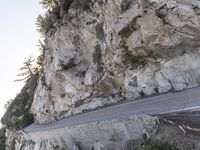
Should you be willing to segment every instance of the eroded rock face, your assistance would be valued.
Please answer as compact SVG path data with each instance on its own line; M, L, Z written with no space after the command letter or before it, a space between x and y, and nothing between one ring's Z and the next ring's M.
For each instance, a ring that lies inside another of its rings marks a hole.
M118 102L122 100L131 99L145 95L151 95L155 93L160 93L167 92L171 90L179 90L199 86L200 72L200 47L200 39L199 35L200 31L200 2L197 0L150 0L108 0L80 1L74 0L67 11L62 10L62 18L55 23L53 28L48 31L46 39L46 44L44 72L39 82L32 107L32 111L35 115L36 120L40 123L50 122L64 117ZM129 54L128 58L125 54Z
M16 150L20 148L18 147L22 147L20 146L26 144L24 143L25 139L23 138L22 133L19 132L19 131L12 129L6 129L5 138L6 136L5 144L5 148L3 149L8 150ZM29 148L26 150L32 150L34 149ZM4 148L2 147L1 147L2 149Z
M68 127L57 129L52 129L48 131L45 131L33 133L23 133L24 142L15 149L17 150L103 150L111 150L109 149L117 150L126 149L128 150L127 145L131 143L131 141L144 140L148 139L154 135L157 131L158 127L158 123L154 117L143 115L140 116L135 116L128 118L105 121L95 122L90 124L86 124L80 125L73 127Z

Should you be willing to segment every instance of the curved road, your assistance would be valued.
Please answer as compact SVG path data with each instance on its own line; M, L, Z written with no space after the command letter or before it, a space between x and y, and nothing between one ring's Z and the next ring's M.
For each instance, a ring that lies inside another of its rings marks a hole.
M113 106L86 113L74 116L69 117L52 123L41 125L39 125L33 124L22 130L25 131L23 132L29 133L45 131L49 131L48 130L61 128L74 126L84 124L92 123L100 121L104 121L109 120L126 118L135 115L147 114L150 115L164 114L168 113L181 111L188 110L199 109L200 107L200 87L196 88L194 88L178 92L160 95L160 96L151 97L143 99L136 101L130 101L126 103L120 104Z

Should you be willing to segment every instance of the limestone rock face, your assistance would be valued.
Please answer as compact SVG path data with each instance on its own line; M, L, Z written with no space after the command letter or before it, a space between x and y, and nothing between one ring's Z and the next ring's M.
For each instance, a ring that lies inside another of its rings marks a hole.
M118 102L124 100L132 99L146 95L149 95L199 86L200 76L200 12L200 2L197 0L131 0L96 0L88 2L87 0L78 1L74 0L65 11L63 5L61 18L54 23L52 28L48 30L46 38L46 46L45 55L44 72L38 84L35 94L32 106L32 110L38 123L44 123L49 122L82 112Z
M111 149L116 150L127 149L126 146L131 141L137 142L138 139L142 141L148 139L153 136L157 132L158 126L156 119L153 117L142 115L140 116L136 116L128 118L105 121L96 122L91 124L86 124L80 125L73 127L69 127L57 129L54 129L47 131L32 133L23 133L24 140L20 146L16 147L16 150L103 150L107 150Z

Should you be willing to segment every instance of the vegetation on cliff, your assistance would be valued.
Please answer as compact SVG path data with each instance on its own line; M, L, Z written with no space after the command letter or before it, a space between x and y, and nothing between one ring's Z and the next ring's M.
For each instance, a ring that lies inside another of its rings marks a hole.
M174 145L170 144L167 142L165 142L157 140L149 140L143 145L144 149L145 150L180 150Z
M23 87L21 91L11 103L8 107L5 114L4 115L1 120L2 125L8 128L13 129L19 130L32 123L33 123L34 119L33 114L31 114L30 109L33 99L36 86L37 86L38 74L31 76L24 87Z
M6 128L4 127L5 128L1 128L0 131L0 150L5 150L5 143L6 137L5 136Z

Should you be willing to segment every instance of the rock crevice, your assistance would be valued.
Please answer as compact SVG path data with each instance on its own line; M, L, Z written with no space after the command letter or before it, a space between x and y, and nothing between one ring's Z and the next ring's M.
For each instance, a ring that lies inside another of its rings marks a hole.
M39 82L32 107L32 110L38 123L46 123L75 114L107 105L116 103L122 100L132 99L146 95L149 95L199 86L199 76L200 36L200 20L199 13L200 5L198 0L189 1L185 0L180 1L178 0L137 0L131 1L127 0L123 0L103 1L105 0L89 1L84 0L80 1L70 1L70 5L62 1L62 14L54 25L54 28L49 30L46 37L46 50L43 76L45 77L46 86Z

